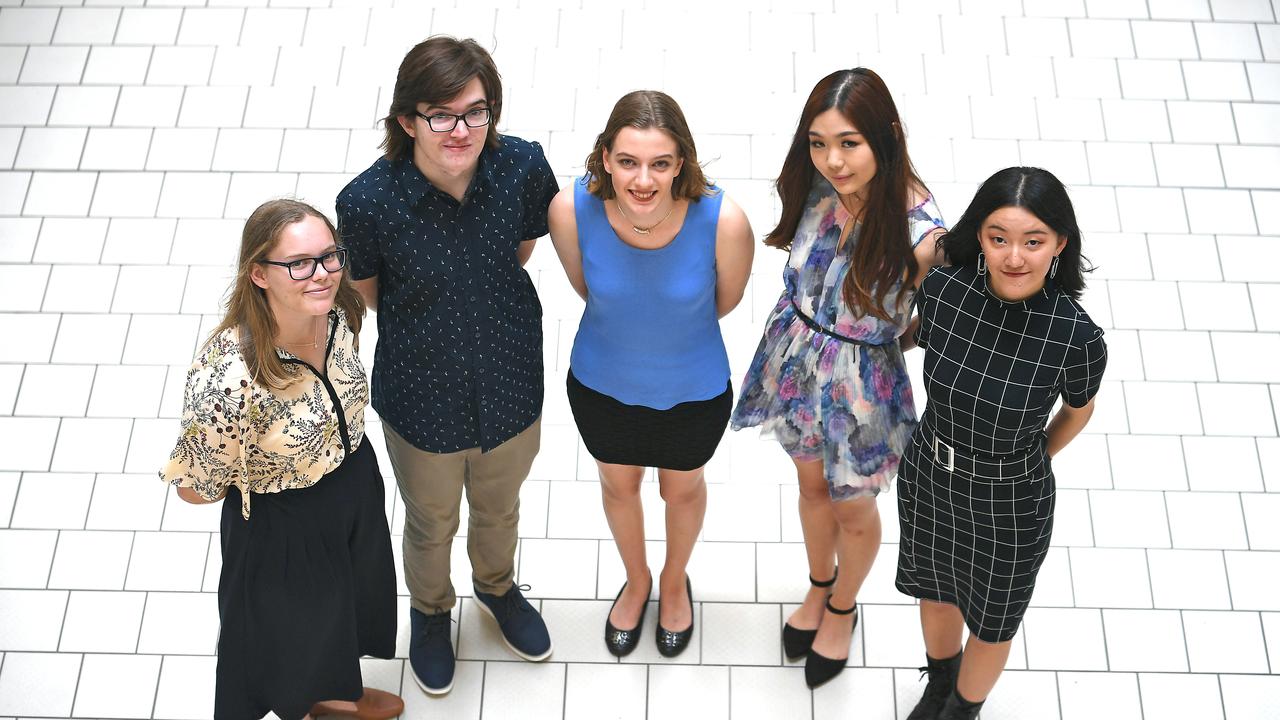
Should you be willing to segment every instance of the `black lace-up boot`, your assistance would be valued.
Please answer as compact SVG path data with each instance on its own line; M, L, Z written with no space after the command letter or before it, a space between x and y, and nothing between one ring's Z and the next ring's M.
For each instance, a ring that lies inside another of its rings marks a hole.
M928 674L928 682L920 700L908 716L906 720L936 720L948 697L953 693L961 662L962 653L958 653L953 657L940 660L926 656L927 665L918 669L924 674Z

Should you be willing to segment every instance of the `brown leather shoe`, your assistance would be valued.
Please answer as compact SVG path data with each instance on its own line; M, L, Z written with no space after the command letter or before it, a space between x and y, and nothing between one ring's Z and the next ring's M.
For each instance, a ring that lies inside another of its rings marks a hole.
M366 687L363 696L355 703L355 711L339 709L330 701L316 703L310 710L311 717L335 716L356 718L360 720L389 720L398 716L403 712L404 704L399 696L385 691Z

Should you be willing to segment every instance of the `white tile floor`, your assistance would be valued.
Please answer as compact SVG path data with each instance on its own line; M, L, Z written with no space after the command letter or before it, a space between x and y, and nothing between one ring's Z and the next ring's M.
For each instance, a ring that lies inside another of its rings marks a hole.
M599 3L576 0L460 0L446 3L324 0L0 0L0 357L0 717L206 718L211 715L216 618L217 510L178 503L153 477L176 432L185 365L217 314L244 215L268 196L295 194L331 213L335 191L376 157L381 115L403 50L432 32L476 37L493 49L508 88L504 130L542 143L563 183L576 174L614 99L637 86L667 89L685 106L709 173L745 207L758 234L770 228L778 210L770 189L799 106L815 80L835 68L864 63L886 76L906 120L915 160L951 220L963 209L978 180L1008 163L1042 164L1070 183L1096 271L1084 303L1107 331L1113 358L1093 425L1058 461L1060 490L1054 546L1006 673L987 706L986 718L1280 718L1280 197L1280 0L833 0ZM922 646L912 604L891 587L897 536L893 497L882 498L886 542L861 598L865 608L846 674L814 694L781 655L777 631L805 584L793 478L782 451L747 434L727 437L711 466L707 526L690 568L700 602L694 646L676 662L662 661L647 643L623 664L604 653L599 634L622 573L599 506L593 466L578 442L561 388L581 307L544 242L529 265L546 309L548 385L542 453L525 488L519 568L553 631L557 653L543 666L515 662L467 598L456 611L460 663L454 692L436 700L419 693L400 659L366 661L366 682L405 694L408 718L902 718L918 697ZM747 300L722 323L736 377L740 377L780 286L781 253L760 250ZM653 557L662 555L656 487L646 487ZM465 552L455 552L455 583L468 587ZM393 533L403 527L402 506L389 502Z

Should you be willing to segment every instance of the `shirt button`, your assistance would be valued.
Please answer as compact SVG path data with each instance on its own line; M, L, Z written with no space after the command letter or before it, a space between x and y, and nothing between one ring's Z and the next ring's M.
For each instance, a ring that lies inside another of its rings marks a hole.
M477 301L477 297L473 295L468 299L472 302L476 302Z

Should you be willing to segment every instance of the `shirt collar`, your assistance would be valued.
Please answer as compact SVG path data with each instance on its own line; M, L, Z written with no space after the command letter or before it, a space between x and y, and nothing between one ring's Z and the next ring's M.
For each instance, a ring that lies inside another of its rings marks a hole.
M394 171L402 189L411 203L415 204L431 192L453 200L451 196L434 186L416 166L411 154L394 161ZM481 186L493 183L493 163L488 159L492 149L486 145L479 155L477 169L463 196L462 203L466 203Z

